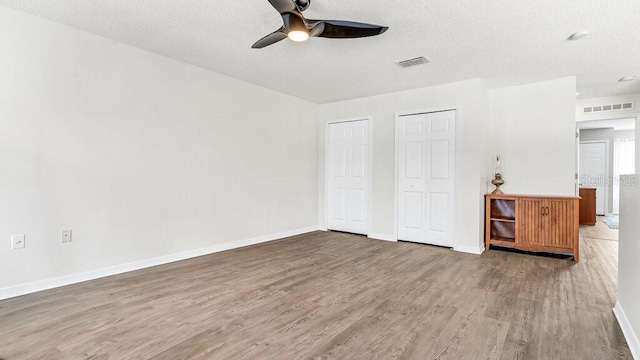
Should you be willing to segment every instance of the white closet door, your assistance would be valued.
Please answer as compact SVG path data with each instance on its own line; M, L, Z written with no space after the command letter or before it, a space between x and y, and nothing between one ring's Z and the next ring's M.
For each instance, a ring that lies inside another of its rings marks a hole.
M596 188L596 213L599 215L605 215L606 211L606 206L605 201L607 188L604 183L607 176L607 165L606 161L607 151L607 142L582 142L580 145L580 161L581 165L580 172L580 179L582 186Z
M443 112L431 113L427 115L427 156L428 166L426 166L427 222L425 241L431 244L446 246L453 246L454 216L455 162L455 127L456 111L447 111Z
M398 239L444 246L453 246L454 220L455 158L455 126L456 112L453 110L441 112L403 116L399 117L396 126L399 165L398 184Z
M426 213L425 206L425 193L426 183L425 176L426 128L426 114L400 117L396 123L396 131L398 142L399 162L398 166L399 176L398 187L399 191L398 198L398 239L417 242L424 242Z
M369 172L368 163L369 120L363 120L328 124L328 156L327 160L328 180L328 229L361 234L367 234L367 221Z

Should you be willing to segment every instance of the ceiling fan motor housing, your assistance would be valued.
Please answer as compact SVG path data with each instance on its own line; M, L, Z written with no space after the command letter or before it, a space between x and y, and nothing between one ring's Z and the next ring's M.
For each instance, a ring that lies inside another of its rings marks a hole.
M311 0L294 0L295 3L299 10L302 11L306 10L310 5Z

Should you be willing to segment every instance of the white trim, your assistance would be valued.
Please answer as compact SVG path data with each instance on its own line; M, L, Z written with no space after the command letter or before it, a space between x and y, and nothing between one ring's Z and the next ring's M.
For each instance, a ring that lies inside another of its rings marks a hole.
M0 288L0 300L11 298L45 290L78 283L137 270L170 263L228 250L234 249L267 242L279 239L311 232L319 230L318 226L309 227L293 230L241 240L214 245L207 247L180 252L143 260L126 263L105 268L86 272L73 274L2 288Z
M367 121L368 129L368 147L367 145L368 156L367 173L368 179L367 204L365 224L366 232L364 235L368 235L371 231L372 207L372 183L373 147L373 116L363 116L359 117L335 120L327 120L325 124L325 156L324 160L325 164L325 170L324 177L325 182L324 191L325 199L324 203L325 211L324 226L320 229L328 232L329 198L328 184L329 182L328 174L329 156L329 124L362 121Z
M399 200L398 196L399 188L399 150L398 135L395 131L397 122L399 117L403 116L441 112L454 110L456 112L455 123L455 152L454 156L455 166L454 193L454 215L453 244L454 249L459 248L455 245L458 243L459 213L460 208L459 204L460 176L460 163L459 154L461 145L459 139L460 130L459 126L460 110L460 106L448 106L417 110L396 112L394 123L394 142L395 160L394 169L395 175L394 180L395 184L394 197L394 230L393 239L398 242L398 204Z
M610 174L610 160L611 152L609 140L589 140L587 141L579 141L580 145L582 144L586 144L605 143L605 182L612 178L613 174ZM604 216L608 216L609 206L609 190L611 187L611 192L613 192L613 185L603 185L604 189L605 189L604 194ZM579 184L580 179L578 179Z
M577 114L576 119L577 124L586 122L597 121L623 120L635 117L636 119L640 118L640 113L636 112L637 113L615 114L608 114L611 116L606 116L598 117L599 113L591 114ZM578 119L578 116L592 116L595 118L583 119ZM590 129L579 129L582 130L592 130Z
M617 301L613 311L620 326L626 340L631 353L634 359L640 360L640 342L631 325L620 303Z
M368 236L368 238L378 240L394 242L397 242L397 239L394 239L393 235L378 233L370 233Z
M463 245L458 245L460 246L455 246L453 249L458 252L468 253L471 254L480 255L485 251L485 247L481 246L477 246L477 247L473 246Z

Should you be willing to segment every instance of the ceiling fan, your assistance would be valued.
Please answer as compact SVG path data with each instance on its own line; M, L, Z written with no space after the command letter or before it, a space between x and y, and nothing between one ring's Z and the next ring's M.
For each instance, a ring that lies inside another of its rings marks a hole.
M288 37L292 40L297 42L304 41L311 37L338 38L355 38L373 36L384 33L389 27L348 21L336 20L318 20L306 19L301 13L309 7L311 0L268 0L271 5L279 12L282 17L284 25L279 29L256 42L251 48L262 48L271 45Z

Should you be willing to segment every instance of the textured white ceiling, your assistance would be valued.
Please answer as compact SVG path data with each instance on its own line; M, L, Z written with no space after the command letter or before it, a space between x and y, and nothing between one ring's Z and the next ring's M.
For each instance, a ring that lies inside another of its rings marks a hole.
M367 0L312 0L311 8L303 13L308 18L350 20L389 26L387 33L376 37L345 40L314 38L302 44L286 40L263 49L251 49L252 43L281 26L281 18L266 0L225 1L215 0L0 0L1 4L207 69L318 103L323 103L482 77L501 84L512 84L577 75L580 98L633 93L640 93L640 80L626 83L615 82L622 76L640 75L640 0L482 0L431 1ZM423 55L432 60L432 64L403 69L394 62ZM588 30L592 36L582 41L566 41L568 35L581 30Z

